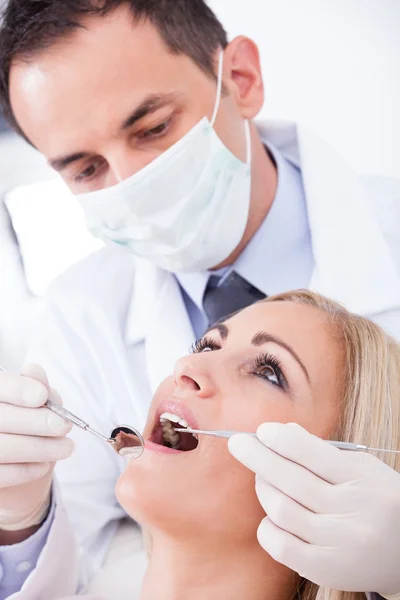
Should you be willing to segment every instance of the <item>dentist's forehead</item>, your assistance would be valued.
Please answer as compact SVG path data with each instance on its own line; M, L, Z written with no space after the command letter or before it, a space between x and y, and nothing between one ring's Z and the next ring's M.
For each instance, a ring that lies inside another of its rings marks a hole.
M21 61L12 66L10 78L10 93L12 106L18 122L27 136L38 149L48 156L56 154L109 137L126 113L150 94L185 92L190 96L190 88L196 80L202 83L205 76L187 56L173 54L166 46L155 27L146 22L133 23L131 15L120 9L105 17L99 18L95 17L85 22L85 28L74 31L69 37L52 47L39 53L28 62Z

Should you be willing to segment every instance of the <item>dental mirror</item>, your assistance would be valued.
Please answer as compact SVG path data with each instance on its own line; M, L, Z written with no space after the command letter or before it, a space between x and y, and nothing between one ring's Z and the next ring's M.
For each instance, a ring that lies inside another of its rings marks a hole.
M139 458L143 453L145 444L142 435L135 429L124 425L114 428L110 435L110 439L112 442L113 449L122 457L130 459Z

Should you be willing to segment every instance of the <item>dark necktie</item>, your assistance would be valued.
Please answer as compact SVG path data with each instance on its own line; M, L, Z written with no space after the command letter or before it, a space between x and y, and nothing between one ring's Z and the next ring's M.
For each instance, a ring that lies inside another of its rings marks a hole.
M267 298L265 294L261 292L233 270L226 278L221 281L221 277L214 275L210 276L203 298L203 309L208 321L208 325L211 325L233 313L242 309L260 300Z

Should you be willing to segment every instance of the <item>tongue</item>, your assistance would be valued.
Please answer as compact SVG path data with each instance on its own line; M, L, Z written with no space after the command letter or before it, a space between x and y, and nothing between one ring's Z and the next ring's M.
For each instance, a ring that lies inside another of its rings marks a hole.
M198 445L198 440L190 433L182 433L181 431L180 436L180 448L178 448L182 451L190 451L196 449Z

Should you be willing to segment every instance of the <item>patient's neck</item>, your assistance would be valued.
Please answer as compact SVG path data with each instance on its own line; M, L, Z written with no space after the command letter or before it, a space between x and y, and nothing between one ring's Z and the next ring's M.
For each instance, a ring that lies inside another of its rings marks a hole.
M298 586L299 580L298 576L283 566L275 562L259 545L256 539L246 544L233 544L226 540L186 540L178 540L156 534L153 538L152 551L142 590L141 600L205 600L260 600L291 600Z

